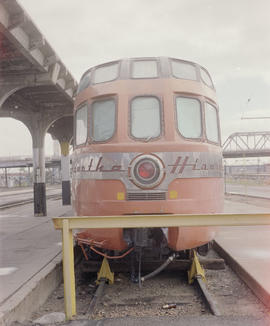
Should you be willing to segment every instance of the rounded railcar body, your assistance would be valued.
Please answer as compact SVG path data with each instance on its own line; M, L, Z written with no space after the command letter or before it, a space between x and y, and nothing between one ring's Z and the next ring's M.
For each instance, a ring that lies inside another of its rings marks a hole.
M73 206L77 215L87 216L146 214L212 213L221 212L223 207L223 174L218 111L215 91L211 78L206 70L195 63L162 57L163 58L142 58L121 60L95 67L86 72L81 80L75 104L75 126L72 181ZM188 228L163 229L169 248L178 251L198 247L212 240L215 232L214 228L198 227ZM95 241L105 243L106 249L123 250L129 245L122 229L88 230L88 236Z

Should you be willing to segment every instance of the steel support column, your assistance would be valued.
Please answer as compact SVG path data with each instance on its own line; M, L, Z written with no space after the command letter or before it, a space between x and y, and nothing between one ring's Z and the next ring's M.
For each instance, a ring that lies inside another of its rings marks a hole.
M8 189L8 179L7 172L7 168L3 169L5 170L5 184Z
M45 131L42 130L38 128L34 130L33 135L33 179L34 201L34 212L35 216L47 216L46 199L45 173L45 166L44 145Z
M52 134L53 139L57 139L59 141L61 149L61 165L62 187L62 201L63 205L70 205L71 203L70 175L70 163L69 148L70 144L73 134L73 118L70 114L70 116L61 117L61 118L57 120L52 124L48 130L48 133Z
M62 204L65 205L70 205L71 203L71 198L70 179L70 166L69 147L69 142L65 141L61 141L63 142L60 142L61 150L61 164L62 184Z

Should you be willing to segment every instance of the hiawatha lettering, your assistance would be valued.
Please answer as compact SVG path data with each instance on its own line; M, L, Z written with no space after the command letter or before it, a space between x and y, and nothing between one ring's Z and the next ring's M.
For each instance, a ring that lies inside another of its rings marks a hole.
M176 177L221 177L223 172L222 161L219 156L214 153L174 153L171 152L167 153L156 153L163 162L165 167L165 172L167 175L173 175ZM113 174L117 179L117 174L122 175L122 176L128 173L128 169L132 160L137 156L135 153L116 153L113 155L109 153L96 153L85 156L74 157L73 162L73 176L76 178L94 178L98 176L98 174L102 174L104 179L107 175L111 178Z

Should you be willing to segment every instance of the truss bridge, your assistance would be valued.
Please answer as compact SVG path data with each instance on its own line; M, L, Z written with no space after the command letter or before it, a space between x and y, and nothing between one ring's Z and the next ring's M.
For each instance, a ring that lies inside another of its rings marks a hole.
M270 156L270 131L265 131L263 132L237 132L230 135L227 139L223 145L223 157L226 158L252 157L261 157Z

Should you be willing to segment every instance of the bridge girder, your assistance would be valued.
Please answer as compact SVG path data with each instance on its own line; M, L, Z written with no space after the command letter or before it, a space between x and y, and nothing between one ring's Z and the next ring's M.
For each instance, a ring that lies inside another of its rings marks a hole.
M264 131L260 132L238 132L231 134L223 144L223 157L226 158L249 157L261 157L270 156L270 131Z

